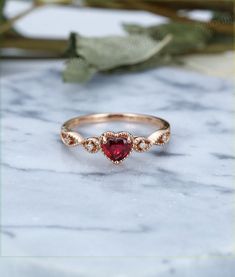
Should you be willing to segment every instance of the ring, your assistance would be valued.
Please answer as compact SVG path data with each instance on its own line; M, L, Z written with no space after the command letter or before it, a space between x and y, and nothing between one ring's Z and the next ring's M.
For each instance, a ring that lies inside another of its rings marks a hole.
M170 138L170 124L163 119L153 116L140 114L124 113L104 113L100 114L93 114L75 117L65 122L62 126L60 135L63 143L69 147L81 145L90 153L97 153L100 149L106 157L115 164L119 164L127 158L133 150L140 152L144 152L150 149L151 146L156 145L160 146L166 144ZM158 129L147 137L140 136L136 136L124 131L116 133L108 131L97 137L93 137L85 138L74 129L81 125L86 124L106 122L110 122L111 121L119 121L141 123L153 125Z

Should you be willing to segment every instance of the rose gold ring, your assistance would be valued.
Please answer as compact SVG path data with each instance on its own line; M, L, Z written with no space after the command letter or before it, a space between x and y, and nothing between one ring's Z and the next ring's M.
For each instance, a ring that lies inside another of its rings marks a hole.
M61 132L61 138L64 144L69 147L74 146L81 145L90 153L97 153L100 149L106 157L115 164L118 164L127 158L133 150L140 152L144 152L150 149L151 146L156 145L160 146L166 144L170 138L170 124L163 119L154 116L128 113L107 113L105 114L94 114L76 117L67 121L62 125ZM156 131L146 137L140 136L136 136L124 131L116 133L109 131L104 133L98 137L97 136L85 138L74 129L84 124L107 122L111 121L119 121L149 124L153 125L157 127Z

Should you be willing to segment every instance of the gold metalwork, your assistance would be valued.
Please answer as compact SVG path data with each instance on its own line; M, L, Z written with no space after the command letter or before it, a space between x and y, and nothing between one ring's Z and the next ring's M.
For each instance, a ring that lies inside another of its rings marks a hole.
M170 124L166 121L164 119L153 116L140 114L126 113L103 113L101 114L93 114L76 117L71 119L67 121L62 125L61 132L61 138L63 142L66 146L72 146L83 145L86 150L91 153L96 153L101 149L100 144L104 142L105 136L109 133L115 136L119 136L124 134L129 136L127 137L132 140L133 144L133 149L138 152L144 152L148 150L152 145L163 145L169 141L170 137ZM126 132L117 133L107 132L101 135L100 137L84 138L81 134L74 130L76 128L82 125L87 124L93 124L103 122L111 122L114 121L134 122L139 123L150 124L157 127L157 130L148 136L144 137L134 136ZM116 165L121 162L115 162Z

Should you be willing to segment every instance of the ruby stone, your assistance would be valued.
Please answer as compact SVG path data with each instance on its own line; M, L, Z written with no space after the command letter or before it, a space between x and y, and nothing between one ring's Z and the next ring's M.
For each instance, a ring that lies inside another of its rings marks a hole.
M127 139L128 138L116 137L109 137L111 138L107 138L106 143L102 143L101 146L104 153L108 158L115 162L119 162L123 160L123 159L127 157L132 149L132 142L128 142Z

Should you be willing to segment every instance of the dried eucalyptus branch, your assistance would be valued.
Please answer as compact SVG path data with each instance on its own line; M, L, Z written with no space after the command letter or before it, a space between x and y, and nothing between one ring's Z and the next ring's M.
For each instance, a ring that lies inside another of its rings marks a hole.
M32 38L20 37L16 37L12 38L10 37L6 39L2 39L0 42L0 48L17 48L27 50L33 50L40 51L51 52L57 55L63 55L66 51L68 44L68 40L58 39L50 39Z
M71 41L74 49L70 49L74 55L74 57L68 61L66 68L63 75L65 81L72 82L86 82L97 72L106 72L111 71L122 66L128 66L142 63L143 62L158 54L172 39L171 35L167 35L161 42L157 42L149 37L144 35L115 36L111 36L99 38L88 38L72 34Z
M3 15L4 0L1 0L0 11L0 33L1 37L0 44L0 48L14 48L35 51L34 58L57 58L69 57L70 59L67 64L64 74L65 81L76 81L80 82L89 80L96 72L110 73L121 72L127 72L146 69L162 65L178 62L181 55L192 53L209 53L222 52L228 50L233 49L233 25L234 23L233 12L228 9L231 7L231 1L227 0L215 1L211 3L199 0L185 4L190 10L199 5L217 11L213 18L210 22L196 22L184 16L178 14L178 12L182 7L183 0L170 1L175 4L170 6L168 1L158 0L128 0L124 1L118 0L86 0L87 5L98 6L109 8L147 10L154 13L163 15L175 20L169 23L146 28L138 25L124 25L125 30L130 34L124 37L117 37L113 36L101 38L86 38L72 34L69 41L65 40L46 39L36 38L27 38L14 31L13 27L15 22L36 8L39 3L44 4L53 0L37 0L34 6L13 18L7 20ZM72 0L55 0L61 3L70 3ZM221 7L224 12L222 13L217 10Z
M5 22L0 25L0 35L4 34L5 33L13 28L14 24L20 19L27 15L33 11L40 6L35 4L33 5L24 11L15 16L11 18L6 20Z
M230 49L232 44L231 36L222 35L218 36L210 29L205 27L200 24L193 24L174 22L147 27L131 24L123 24L124 29L128 32L129 36L123 37L112 37L112 36L100 38L86 38L72 34L70 41L70 46L68 55L72 58L68 62L63 75L65 81L72 82L85 82L92 78L93 75L98 72L106 73L127 72L149 69L158 66L178 62L181 56L187 54L211 50L216 51L230 47ZM223 44L221 42L225 37L229 40Z
M234 5L234 1L232 0L206 0L208 1L202 0L197 0L193 1L185 0L172 0L168 1L164 0L143 0L150 3L154 5L156 3L160 5L165 5L163 6L168 7L179 10L183 9L194 10L205 10L218 11L222 11L231 12L233 9ZM91 0L87 0L91 2L93 1Z
M232 0L208 0L210 1L200 0L193 1L185 0L132 0L134 3L138 1L139 2L144 2L153 5L157 4L165 7L169 7L172 9L179 10L183 9L192 10L202 10L223 11L230 12L233 10L234 6L234 1ZM112 8L110 9L120 8L124 8L129 9L129 6L126 1L118 0L84 0L85 5L93 7Z
M178 11L174 9L169 5L163 5L163 3L161 0L161 6L157 0L152 3L150 1L142 0L137 1L135 0L127 0L123 1L117 0L106 1L102 0L86 0L86 4L89 6L107 8L120 9L143 10L148 11L152 13L160 15L165 16L175 21L186 23L190 23L192 24L199 23L203 26L211 29L215 31L220 33L233 34L234 32L234 24L221 23L216 21L206 22L201 21L197 20L193 20L185 16L179 15Z

